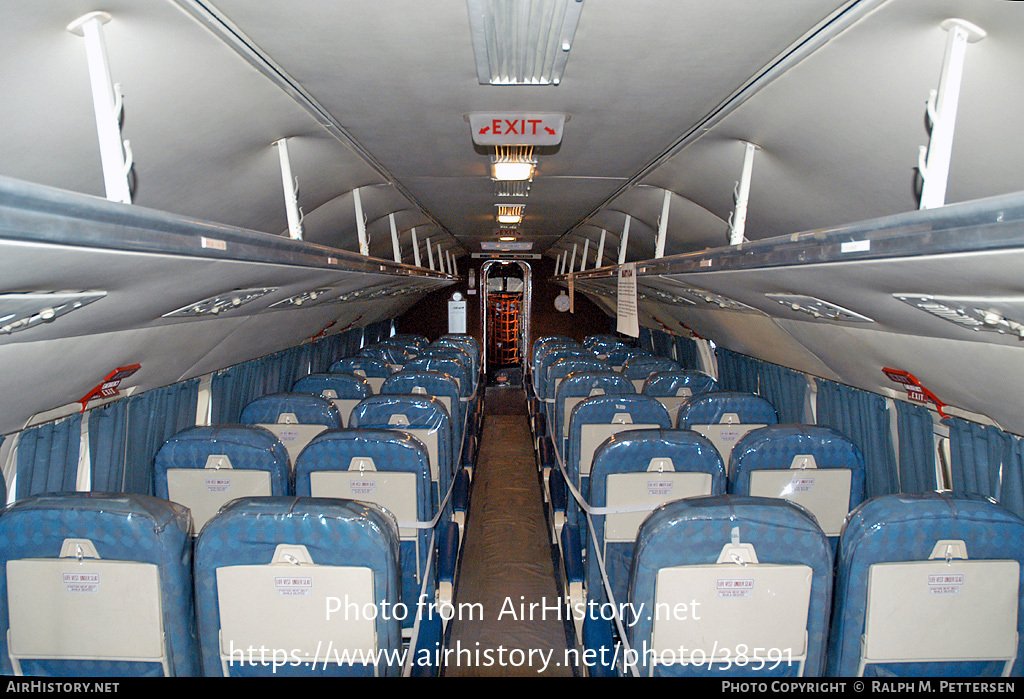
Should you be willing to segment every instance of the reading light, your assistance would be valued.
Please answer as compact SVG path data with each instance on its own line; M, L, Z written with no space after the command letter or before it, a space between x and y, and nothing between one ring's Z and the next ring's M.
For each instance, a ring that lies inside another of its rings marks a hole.
M524 205L496 205L498 210L497 215L497 220L499 224L517 224L522 221Z
M537 160L533 157L533 146L496 146L496 153L491 159L492 178L501 181L523 181L532 179Z

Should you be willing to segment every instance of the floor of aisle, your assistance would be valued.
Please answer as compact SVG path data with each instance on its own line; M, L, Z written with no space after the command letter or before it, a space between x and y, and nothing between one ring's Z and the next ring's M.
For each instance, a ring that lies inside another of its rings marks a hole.
M474 474L471 508L465 536L455 617L451 622L447 676L573 676L572 655L567 652L564 611L558 591L523 392L509 387L487 388L484 426L480 451Z

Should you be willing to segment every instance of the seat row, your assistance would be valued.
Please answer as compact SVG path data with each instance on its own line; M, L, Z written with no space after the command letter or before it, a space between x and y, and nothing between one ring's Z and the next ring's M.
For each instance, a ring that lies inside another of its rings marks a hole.
M331 373L304 376L289 393L262 396L243 408L240 425L195 426L172 437L159 451L154 462L154 498L121 494L73 493L41 496L18 502L0 529L17 538L32 529L33 540L9 552L15 568L27 557L40 559L45 570L30 569L9 606L9 670L21 674L232 674L396 674L404 664L395 655L350 663L345 653L399 652L404 643L437 650L443 630L435 605L451 602L462 525L468 505L467 434L479 418L470 417L478 378L471 339L453 335L428 346L417 338L398 336L333 365ZM36 604L21 603L36 576L50 581ZM120 613L117 600L132 590L146 590L146 599ZM108 627L124 631L122 640L99 638ZM353 602L350 612L330 613L337 600ZM437 671L429 658L415 667L417 674ZM193 536L195 556L194 613L192 570ZM49 609L46 623L36 622L36 615ZM383 374L374 386L367 374Z
M829 633L834 557L839 563L829 665L831 674L1000 674L1015 671L1017 619L1024 619L1019 603L1020 520L989 501L935 494L884 498L864 504L864 459L846 437L825 427L778 424L774 408L757 396L718 391L708 376L672 405L653 397L657 390L637 396L631 380L606 368L598 369L570 343L553 341L548 354L571 353L553 361L535 346L534 381L543 372L548 380L536 393L539 464L551 467L552 520L563 559L563 578L570 604L588 611L576 617L578 634L599 657L617 641L630 649L616 668L596 667L593 674L823 674ZM961 563L987 571L1010 567L998 591L973 586L967 607ZM704 375L667 368L664 373L680 386ZM1005 542L993 548L986 522L1006 526ZM879 586L861 578L865 565L895 563L872 574ZM594 344L607 352L626 351L611 337ZM905 568L917 572L895 584L887 576ZM975 641L998 626L1000 642ZM912 547L897 539L922 530ZM621 610L616 625L602 609ZM865 602L866 591L873 589L874 608ZM933 520L955 519L947 529ZM560 495L563 478L572 496ZM977 527L961 527L975 516ZM656 610L673 612L660 620ZM657 384L657 373L644 381Z
M389 676L436 672L427 654L417 668L404 662L403 650L434 649L440 638L440 615L430 598L419 609L403 607L399 525L387 511L375 504L330 498L263 497L234 499L209 521L193 545L189 510L176 503L144 495L93 492L44 494L19 500L0 513L0 561L2 565L0 661L4 674L68 677L111 676ZM417 633L404 647L403 624L420 611Z
M595 658L621 657L622 661L591 667L591 674L758 677L777 676L948 676L981 677L1018 676L1024 668L1024 655L1017 641L1024 626L1024 607L1021 603L1024 520L984 497L937 492L884 496L866 501L849 516L834 567L832 548L811 515L786 500L745 496L706 496L669 502L656 510L640 525L628 575L627 592L612 604L600 599L586 609L583 643ZM607 610L621 610L618 630Z

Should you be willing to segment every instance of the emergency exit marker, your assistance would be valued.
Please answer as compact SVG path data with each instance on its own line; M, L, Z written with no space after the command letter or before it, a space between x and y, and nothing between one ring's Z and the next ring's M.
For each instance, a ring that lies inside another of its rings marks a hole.
M119 367L110 372L104 380L78 401L82 406L83 413L91 400L112 397L119 394L118 387L122 380L129 377L135 373L141 368L141 364L134 364L126 366Z
M903 385L907 392L908 399L920 403L930 403L934 405L940 416L944 418L949 417L942 411L946 404L939 399L928 389L923 386L917 378L908 372L884 366L883 371L891 381Z
M522 145L545 146L557 145L561 142L565 118L565 114L539 113L471 113L469 117L474 143L485 146L506 145Z

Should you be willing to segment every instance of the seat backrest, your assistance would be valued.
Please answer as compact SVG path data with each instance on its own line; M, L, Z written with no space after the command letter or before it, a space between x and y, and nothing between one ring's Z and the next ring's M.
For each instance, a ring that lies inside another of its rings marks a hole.
M737 442L732 451L729 470L729 493L783 498L797 503L809 510L829 537L838 538L847 514L863 501L865 485L864 459L860 451L848 438L831 428L808 425L772 425L749 432Z
M119 493L81 492L37 495L21 499L0 512L0 622L0 667L5 675L20 674L58 677L196 675L199 671L193 599L191 521L187 507L149 496Z
M673 419L673 424L677 424L678 407L692 396L719 390L718 383L710 376L702 372L694 370L683 370L681 371L657 371L650 374L644 383L641 392L658 398L668 409Z
M630 584L629 608L644 611L627 631L632 648L652 651L641 659L639 670L642 675L712 675L721 671L723 663L709 664L710 657L724 658L727 652L733 662L743 653L747 661L744 676L819 676L823 671L832 582L832 551L826 537L804 510L786 500L723 495L676 500L656 509L641 526L636 540Z
M553 390L548 381L548 368L558 360L571 357L590 360L597 359L595 355L578 344L569 346L563 345L555 345L540 354L533 368L533 384L536 397L543 402L553 400Z
M624 430L643 429L670 429L671 425L667 411L657 400L648 396L633 394L592 396L577 404L571 413L567 453L565 457L566 474L569 482L583 494L587 492L593 456L599 446L609 437ZM580 524L580 511L574 499L570 499L566 511L569 524Z
M395 371L394 367L385 361L377 358L361 356L351 356L339 360L332 364L329 370L332 373L347 373L365 377L374 393L379 392L379 389L385 378Z
M677 427L695 430L707 437L716 445L727 464L732 447L746 433L757 428L778 423L776 411L767 401L753 394L737 392L716 391L695 396L679 405Z
M373 390L368 381L365 377L353 374L335 373L319 373L308 375L297 380L292 388L292 392L307 393L317 395L332 401L341 415L343 424L347 424L349 414L353 406L364 398L373 394Z
M449 357L433 356L435 357L422 357L411 361L404 368L409 370L422 371L438 371L449 375L455 379L458 386L460 395L464 400L468 400L474 393L476 387L475 382L475 377L472 373L471 368L459 360Z
M439 498L446 494L454 477L454 450L453 433L449 414L441 402L432 396L419 394L380 394L363 400L353 410L350 420L350 428L368 428L384 430L398 430L411 435L424 444L430 457L431 479L435 486L435 503L440 502Z
M834 609L829 652L829 674L844 676L1019 676L1024 668L1024 650L1016 640L1024 633L1024 607L1020 603L1024 568L1024 520L983 496L943 492L883 496L866 501L849 516L840 542Z
M531 349L530 360L530 364L531 370L535 367L539 358L540 354L544 353L549 346L560 345L569 346L580 345L577 341L562 335L550 335L548 336L543 336L534 341Z
M402 669L385 655L401 648L401 629L394 610L401 603L398 534L395 520L376 505L337 498L245 498L233 501L208 523L195 544L196 610L205 676L399 675ZM334 653L368 654L384 650L376 665L335 662ZM275 666L260 656L259 648L288 650Z
M440 344L439 342L433 344L421 352L420 357L437 357L457 360L465 366L471 382L475 387L478 373L478 365L470 354L462 347L455 344Z
M445 347L452 346L461 348L469 354L471 358L474 371L479 372L481 361L481 351L479 343L474 336L466 334L447 334L440 337L433 345L439 347Z
M586 571L588 596L600 602L606 599L595 552L595 541L600 551L616 600L625 600L634 544L639 526L652 510L666 502L682 498L726 493L725 468L718 452L708 440L689 430L650 429L621 431L603 442L594 455L587 498L592 507L625 508L647 505L647 510L593 515L594 537L588 540Z
M401 341L415 345L417 348L422 349L431 344L428 338L419 334L400 333L395 335L388 339Z
M396 368L400 368L413 358L412 353L403 347L394 344L376 343L362 348L357 352L357 356L380 359Z
M551 401L544 404L544 409L547 419L553 423L557 421L557 413L556 409L558 388L562 381L570 374L576 372L599 371L607 371L611 368L603 361L594 357L585 357L571 356L560 359L548 366L546 383L547 387L547 394Z
M637 392L641 392L646 381L652 373L668 371L682 371L682 367L676 362L669 358L644 355L634 355L625 360L621 370L626 377L634 382Z
M385 380L380 391L380 395L411 394L420 394L435 397L443 404L451 419L453 458L457 457L456 451L462 443L462 435L464 422L461 416L462 403L457 382L449 374L434 370L404 369Z
M154 492L157 497L179 503L191 509L195 535L219 509L230 500L246 496L282 496L291 494L288 452L272 432L262 427L247 425L192 426L180 432L163 444L154 460Z
M619 348L633 348L633 346L624 339L613 335L603 334L589 336L583 340L582 345L599 356L606 356L609 351Z
M290 461L293 465L300 452L316 434L326 429L335 429L343 426L341 415L332 402L319 396L303 393L290 392L271 394L260 397L246 405L241 414L240 423L248 425L256 425L266 428L275 434L288 451Z
M573 408L588 397L599 395L626 395L635 393L632 383L619 373L605 368L588 370L584 369L570 373L560 382L555 392L554 415L555 434L560 435L561 441L558 447L562 450L563 458L566 454L565 444L568 437L569 419ZM567 360L573 363L577 360Z
M436 508L432 492L429 455L425 446L417 439L399 431L361 428L352 428L341 430L330 430L320 434L304 449L296 465L296 495L300 497L329 497L373 502L389 511L398 520L401 549L402 598L408 605L415 606L430 559L431 529L417 527L416 523L429 522L434 517ZM412 626L416 616L403 620L403 626Z

